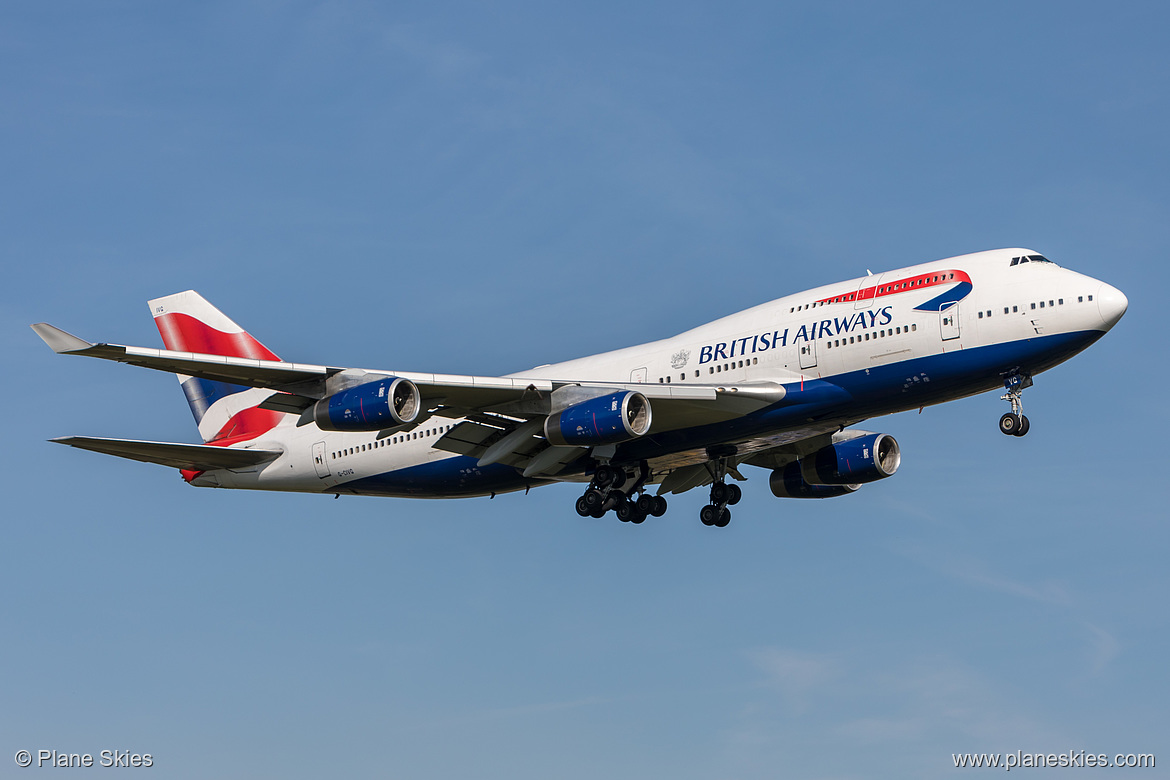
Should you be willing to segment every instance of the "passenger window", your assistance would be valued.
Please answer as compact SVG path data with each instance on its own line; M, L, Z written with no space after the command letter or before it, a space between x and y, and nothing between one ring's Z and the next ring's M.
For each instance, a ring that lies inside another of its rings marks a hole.
M1045 307L1045 303L1044 301L1040 301L1040 308L1044 308Z
M1014 313L1018 313L1018 306L1012 306L1012 312Z
M696 378L700 377L700 372L697 368L694 373Z
M1053 300L1049 300L1048 303L1050 308L1051 307L1055 305Z
M1091 302L1093 301L1093 295L1088 295L1088 301Z
M982 311L980 311L977 316L981 319L982 317L983 319L984 315Z
M1035 304L1034 302L1030 304L1032 310L1035 310L1036 308L1036 302Z
M912 324L911 329L913 330L911 331L916 331L917 327L916 324Z
M1063 305L1064 301L1063 302L1063 298L1059 298L1061 299L1058 299L1058 305Z
M1078 303L1083 303L1084 301L1083 296L1078 296Z

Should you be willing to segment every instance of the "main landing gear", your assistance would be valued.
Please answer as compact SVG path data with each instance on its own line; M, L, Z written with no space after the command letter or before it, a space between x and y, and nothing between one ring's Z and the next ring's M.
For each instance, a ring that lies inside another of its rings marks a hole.
M639 465L639 474L627 492L621 490L627 479L626 470L606 463L595 470L593 479L585 493L577 500L575 508L579 516L600 518L612 509L620 521L641 524L648 516L661 517L668 509L665 498L644 493L642 489L650 474L648 464L643 460Z
M743 495L739 485L726 483L726 466L722 458L708 463L708 468L712 473L713 481L710 493L710 503L700 511L700 519L704 525L724 528L729 524L731 517L731 511L727 507L738 503Z
M1030 428L1030 421L1022 412L1022 391L1033 385L1032 378L1028 375L1013 373L1004 377L1004 384L1007 391L1001 398L1011 403L1012 411L1003 415L999 420L999 430L1006 435L1023 436L1027 434Z

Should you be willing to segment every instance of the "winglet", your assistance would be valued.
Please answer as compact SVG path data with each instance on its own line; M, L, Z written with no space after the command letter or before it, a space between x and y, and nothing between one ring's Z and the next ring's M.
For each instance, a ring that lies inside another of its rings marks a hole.
M37 323L30 326L45 343L57 353L68 353L82 351L95 345L47 323Z

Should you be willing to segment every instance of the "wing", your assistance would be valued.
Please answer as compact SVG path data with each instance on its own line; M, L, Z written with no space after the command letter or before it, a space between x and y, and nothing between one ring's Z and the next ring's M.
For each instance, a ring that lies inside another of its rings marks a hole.
M581 447L552 445L542 436L541 422L556 409L565 408L566 399L591 397L622 390L637 391L652 401L653 413L649 435L729 421L774 405L792 405L800 421L780 436L737 443L741 463L747 456L839 429L842 421L825 419L814 412L837 405L850 397L843 389L819 380L785 385L773 382L727 385L602 382L515 376L489 377L343 368L192 353L85 341L45 322L31 327L55 352L112 360L161 371L274 390L261 407L288 413L302 412L324 397L362 383L390 376L409 380L417 386L425 412L414 422L415 426L433 415L465 420L435 443L435 448L478 458L481 465L498 462L514 466L526 475L552 478L587 451ZM710 459L705 449L675 453L650 461L656 474L666 474L706 463ZM702 477L692 469L690 478L679 483ZM301 414L302 424L312 418Z
M201 471L220 469L241 469L273 460L281 455L280 451L252 449L240 449L216 446L147 441L72 436L51 439L52 442L138 461L158 464L186 470Z
M437 374L333 367L182 352L85 341L45 322L30 326L57 353L101 358L171 373L279 391L260 406L285 412L299 411L337 391L368 381L391 376L411 380L419 389L422 400L432 412L448 417L461 417L478 412L491 411L527 416L549 414L548 396L561 388L574 387L637 391L655 401L653 430L665 430L732 419L782 399L787 394L783 386L775 383L729 386L612 382L588 382L511 376L495 377Z

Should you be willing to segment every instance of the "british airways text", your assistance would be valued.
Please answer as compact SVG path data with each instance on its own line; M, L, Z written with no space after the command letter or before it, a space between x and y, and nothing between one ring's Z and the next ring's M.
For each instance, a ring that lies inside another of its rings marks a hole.
M892 321L891 307L887 306L877 311L870 310L858 312L848 317L838 317L813 322L799 327L793 336L793 342L808 341L886 325ZM776 331L748 336L728 342L721 342L701 347L699 364L767 351L771 349L787 346L790 328L783 331Z

